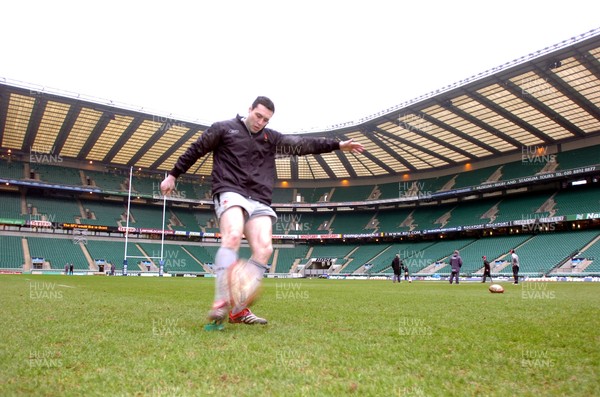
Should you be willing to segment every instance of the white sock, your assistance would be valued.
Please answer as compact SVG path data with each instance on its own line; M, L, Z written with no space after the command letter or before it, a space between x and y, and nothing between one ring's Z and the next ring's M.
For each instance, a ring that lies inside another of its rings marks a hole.
M219 302L224 300L229 302L229 294L228 281L226 275L226 269L238 260L238 253L230 248L220 247L215 256L215 272L216 276L215 291L215 296L214 301Z

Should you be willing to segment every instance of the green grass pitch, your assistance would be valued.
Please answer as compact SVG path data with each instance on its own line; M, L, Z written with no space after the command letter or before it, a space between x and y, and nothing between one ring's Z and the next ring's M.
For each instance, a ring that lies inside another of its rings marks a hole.
M0 333L0 396L329 396L352 395L363 396L600 396L600 283L542 283L504 284L505 294L490 294L487 284L463 283L459 286L440 282L393 283L379 280L266 279L261 297L253 307L254 312L269 319L268 326L227 324L224 331L205 332L202 328L213 294L213 279L190 278L0 275L1 322Z

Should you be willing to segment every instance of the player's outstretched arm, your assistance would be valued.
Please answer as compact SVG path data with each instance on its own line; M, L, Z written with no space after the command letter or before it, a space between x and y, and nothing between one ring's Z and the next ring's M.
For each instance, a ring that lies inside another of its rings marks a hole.
M162 194L167 196L171 194L175 189L175 184L176 178L170 174L161 182L160 187Z
M357 142L356 142L352 139L345 141L341 141L339 145L340 146L340 150L345 151L349 151L355 153L361 153L364 151L364 147L361 143Z

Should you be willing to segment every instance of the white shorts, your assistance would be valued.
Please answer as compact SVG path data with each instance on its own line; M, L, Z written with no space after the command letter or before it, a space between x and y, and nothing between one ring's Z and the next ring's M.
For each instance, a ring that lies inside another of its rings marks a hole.
M270 207L264 204L250 198L246 198L237 193L231 192L223 192L215 195L213 198L216 216L219 219L225 211L232 207L242 207L248 220L259 216L271 216L273 224L277 220L277 216L274 210Z

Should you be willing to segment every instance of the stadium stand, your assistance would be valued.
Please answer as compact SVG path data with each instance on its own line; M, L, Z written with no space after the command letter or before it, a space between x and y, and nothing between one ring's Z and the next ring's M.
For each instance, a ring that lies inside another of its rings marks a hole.
M124 192L128 190L126 184L129 178L123 175L111 174L113 173L94 171L86 170L84 172L86 176L86 185L96 186L104 190L109 191L115 191L117 192L122 191Z
M162 256L164 264L164 271L172 273L181 272L189 273L192 272L203 272L204 270L197 260L186 251L179 246L174 244L165 244L162 249ZM156 257L152 260L156 266L159 266L160 260L155 258L161 256L161 245L153 243L144 243L140 242L138 244L148 257Z
M373 191L374 187L373 185L366 185L364 186L349 186L337 187L335 188L331 197L328 201L335 202L343 202L364 201L369 200Z
M201 211L195 211L194 216L196 220L197 225L206 232L210 232L215 233L219 231L218 226L214 212L210 211L203 210Z
M46 220L52 222L61 222L72 223L81 217L82 213L75 199L71 198L27 196L27 205L31 216L39 220Z
M383 246L379 245L371 244L366 245L361 245L356 248L352 253L346 265L341 269L340 273L353 273L362 268L366 264L372 264L372 261L381 253Z
M87 244L87 248L92 260L100 259L105 261L110 264L114 264L116 269L122 270L123 266L123 261L125 253L124 250L124 241L111 241L89 238Z
M339 212L332 217L331 228L335 233L349 234L358 233L375 233L378 225L378 220L374 219L375 213L371 212L355 212L350 215L348 215Z
M37 257L44 258L51 268L59 270L64 268L65 263L73 263L75 269L82 270L88 270L90 267L86 257L83 252L79 244L74 244L72 238L57 238L54 236L46 236L44 237L27 237L31 257Z
M456 176L454 186L453 184L452 189L459 189L464 187L481 185L487 181L494 173L499 167L487 167L481 169L470 171L462 172Z
M570 215L589 212L600 212L600 187L588 187L582 186L580 187L575 187L568 190L560 190L553 196L554 205L552 209L553 215Z
M459 248L465 262L463 273L481 272L481 255L487 254L499 274L510 275L505 258L509 249L517 247L525 274L540 275L562 265L573 255L597 256L599 242L591 243L598 233L599 193L600 138L597 117L590 113L591 91L595 78L593 64L576 61L572 54L598 54L600 36L595 32L591 37L582 37L523 63L502 68L503 77L511 86L498 86L497 71L470 81L385 111L359 125L321 132L334 139L356 139L366 142L367 156L339 153L303 157L302 163L278 158L277 173L290 187L274 189L273 203L292 203L303 197L296 209L281 212L274 226L274 234L308 235L305 240L279 238L297 246L276 248L272 269L288 273L301 258L334 256L346 272L362 272L364 263L372 263L371 273L388 272L393 253L400 252L412 271L426 275L447 272L447 266L434 266ZM122 242L91 238L87 247L74 245L68 237L73 224L61 229L61 222L105 226L100 235L122 240L118 226L124 226L130 166L135 170L130 224L135 227L161 229L163 209L147 196L156 194L164 171L171 167L173 158L189 144L189 137L208 126L189 122L175 131L169 150L157 158L145 158L158 135L140 128L154 116L124 108L116 121L113 107L55 93L51 99L72 114L68 123L57 123L52 131L39 127L41 119L56 118L56 107L42 105L50 100L22 86L0 83L0 97L5 98L3 116L12 122L4 125L0 170L0 217L9 235L1 235L2 249L16 250L17 258L3 252L0 261L23 262L31 255L48 257L52 267L60 269L69 260L84 269L93 265L89 257L104 256L121 267ZM170 202L166 227L175 230L218 232L215 216L209 206ZM211 200L210 159L179 178L174 198ZM213 262L219 239L208 236L211 245L169 241L174 256L204 263ZM515 99L515 92L526 92L530 87L521 85L532 73L563 88L550 95ZM102 122L94 126L80 106L93 106ZM543 66L556 55L564 61L559 72ZM140 246L156 252L156 244L131 242L130 250L138 255ZM39 224L22 224L29 219L53 221L51 229ZM121 150L130 135L139 140L132 150ZM461 128L465 120L479 128L472 135ZM527 223L522 222L555 216L569 219ZM54 149L71 151L67 161L54 154ZM575 169L572 178L556 174L555 170ZM465 188L510 180L515 181L472 190ZM600 260L593 259L587 269L600 271ZM587 181L585 186L571 187L575 178ZM88 196L84 186L102 189ZM241 247L240 257L251 255L247 246ZM32 143L52 141L45 147L34 147ZM73 139L81 141L76 150L71 149ZM494 141L484 138L495 129ZM12 233L22 233L28 240L21 240ZM373 235L384 237L375 245ZM546 173L547 178L527 178ZM130 128L119 120L131 120ZM484 229L469 227L487 224Z
M507 180L519 178L538 174L545 166L545 162L530 162L521 160L523 161L512 162L502 165L500 168L501 175L500 180Z
M23 253L22 238L17 236L4 236L0 235L0 245L3 249L0 249L0 268L11 268L15 269L20 268L25 264L25 259Z
M80 222L86 224L91 224L113 226L119 226L121 221L125 226L127 208L126 207L126 203L119 202L103 201L98 200L94 201L90 200L81 200L81 204L84 209L84 214L87 216L79 220Z
M24 171L23 164L19 162L13 161L8 161L0 158L0 175L6 178L13 179L24 179Z
M31 174L35 175L34 179L38 179L45 182L54 183L65 185L71 185L80 186L84 185L81 172L77 169L56 165L51 165L43 163L30 163L29 165Z
M290 203L294 201L293 193L294 189L274 188L273 191L272 202L275 203Z
M403 225L403 223L415 209L409 208L411 209L406 209L388 210L384 211L380 210L375 214L375 218L377 225L377 232L381 231L390 232L401 232L410 230L410 226L406 225Z
M560 232L541 234L536 235L516 250L520 260L520 275L532 275L537 276L548 273L551 269L572 256L577 254L585 245L598 235L598 231L582 231L578 232ZM509 265L499 272L501 274L513 274Z
M441 206L436 205L434 206L426 206L418 207L408 216L410 217L402 222L406 225L410 227L410 230L419 230L436 229L442 227L442 221L451 208L447 205Z
M298 188L296 194L301 196L302 202L313 203L321 202L325 201L327 202L331 201L331 194L330 194L333 189L329 187L324 188L320 187L315 188Z
M198 231L200 228L194 215L194 211L186 208L172 207L168 209L166 225L165 227L169 226L172 230L177 230ZM176 221L180 224L173 224L173 221Z
M311 258L322 258L335 259L335 265L345 265L347 261L346 258L351 252L357 248L356 246L352 245L329 244L325 245L314 245L313 250L311 254Z
M442 227L453 227L475 225L487 223L491 223L489 216L485 217L499 200L495 199L486 199L482 200L465 202L461 202L452 208L449 212L450 215L445 224L442 224Z
M557 154L558 169L564 170L567 169L573 169L590 165L596 165L600 164L600 145L596 145L564 152L562 152Z
M21 197L20 193L10 192L2 192L0 195L0 218L16 219L25 218L26 214L22 213L22 206Z
M400 197L400 182L395 182L393 183L389 183L379 184L375 186L374 190L377 194L377 196L372 198L373 199L385 200L392 199L396 199Z
M504 198L498 203L496 216L494 220L495 223L517 220L523 220L539 218L548 216L549 212L541 209L543 205L551 198L552 192L542 192L542 193L522 195Z
M131 204L130 209L130 213L133 219L133 223L130 219L130 226L136 227L149 228L162 229L163 223L163 210L162 206L156 205L151 206L145 205L135 204ZM165 220L166 223L169 220Z
M283 247L277 248L277 260L274 264L275 268L274 272L279 273L289 273L292 269L295 262L305 261L309 249L309 245L298 245L294 247Z
M600 273L600 238L595 243L590 246L585 250L579 253L576 257L583 258L591 262L582 272L589 273L595 272L596 273Z
M216 253L218 249L218 246L212 245L205 245L195 244L193 245L185 245L185 250L189 252L193 257L199 261L204 264L213 264Z

